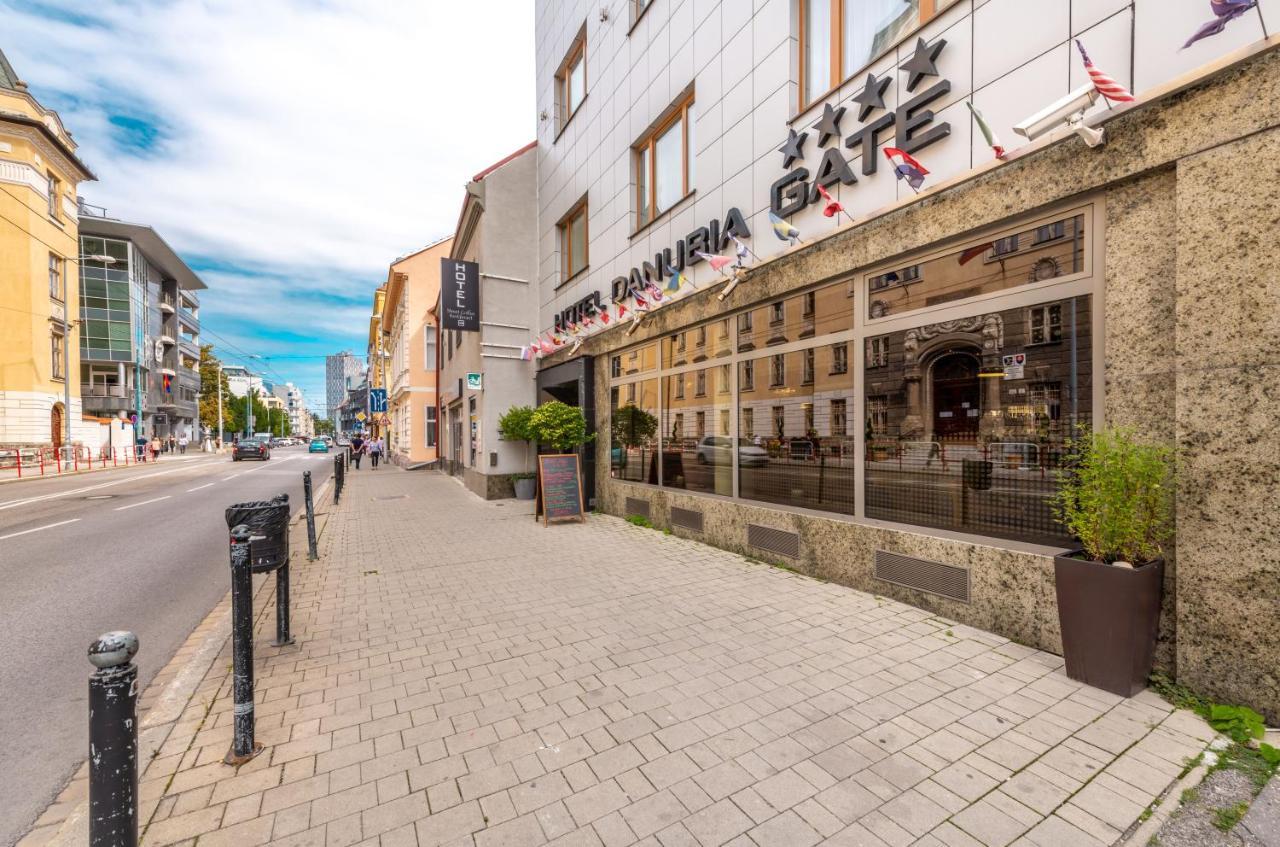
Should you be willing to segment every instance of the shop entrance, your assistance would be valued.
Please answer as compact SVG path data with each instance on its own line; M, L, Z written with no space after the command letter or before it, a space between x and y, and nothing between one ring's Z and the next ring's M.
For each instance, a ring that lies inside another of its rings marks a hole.
M950 442L971 442L977 439L980 417L980 384L978 359L974 353L955 351L946 353L935 360L931 369L933 426L934 440Z
M537 378L538 405L557 399L568 405L582 408L586 420L588 437L595 432L594 358L590 356L583 356L538 372ZM581 464L583 497L588 509L595 508L595 492L594 488L596 447L593 439L578 449Z

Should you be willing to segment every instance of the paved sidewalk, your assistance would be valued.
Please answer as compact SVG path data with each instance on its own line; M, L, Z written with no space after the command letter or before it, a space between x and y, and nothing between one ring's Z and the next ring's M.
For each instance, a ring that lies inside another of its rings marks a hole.
M745 560L740 556L604 516L546 528L530 519L526 503L482 503L446 476L391 468L354 471L323 535L319 562L294 566L294 648L271 648L272 614L259 614L257 735L268 749L238 771L220 763L231 738L229 659L225 650L143 777L145 845L381 845L735 845L1022 845L1082 847L1116 842L1213 736L1196 716L1172 708L1149 692L1127 701L1066 680L1059 659L901 604Z

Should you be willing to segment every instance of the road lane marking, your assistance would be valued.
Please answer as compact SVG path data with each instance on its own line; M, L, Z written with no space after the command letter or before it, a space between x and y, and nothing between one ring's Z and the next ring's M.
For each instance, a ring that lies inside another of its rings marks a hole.
M215 482L211 482L204 485L198 486L187 490L187 494L188 493L194 492L205 488L210 487L216 484Z
M154 498L148 500L119 507L114 510L118 511L125 510L144 505L164 500L170 498L170 495L165 495L160 497Z
M111 481L55 493L0 503L0 511L15 507L74 495L126 483L150 479L175 473L196 470L216 463L213 461L208 461L136 476L130 475L124 478Z
M0 536L0 541L31 533L53 528L82 520L79 518L74 518L43 526Z

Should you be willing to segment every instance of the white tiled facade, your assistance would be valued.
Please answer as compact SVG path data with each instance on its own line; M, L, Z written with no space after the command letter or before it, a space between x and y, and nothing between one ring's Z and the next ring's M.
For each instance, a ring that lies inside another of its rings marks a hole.
M862 126L853 97L861 91L868 72L893 77L883 97L887 111L945 79L951 82L950 92L931 103L933 126L949 122L951 135L915 153L935 184L992 161L992 154L964 104L969 99L982 111L1007 150L1027 143L1011 127L1088 81L1072 39L1081 38L1096 65L1138 95L1280 30L1280 0L1265 0L1222 32L1182 51L1182 43L1211 16L1208 2L1172 3L1162 0L959 0L865 68L850 70L841 86L797 116L799 0L652 0L637 21L631 0L538 0L536 7L537 78L539 178L539 328L550 328L554 314L598 290L607 303L611 281L701 226L735 206L748 218L751 249L763 260L787 247L769 228L770 186L787 172L779 149L790 126L809 133L800 165L814 172L822 156L814 128L825 104L848 107L839 125L845 138ZM696 160L691 194L646 229L636 233L633 145L692 82L694 94ZM911 193L880 158L875 174L863 175L858 150L841 147L859 181L832 191L854 218L869 214ZM580 30L585 27L587 98L562 128L556 118L555 75ZM565 284L556 223L585 193L588 202L589 268ZM910 94L898 65L912 56L919 38L948 41L937 61L938 77L926 76ZM789 219L804 236L822 235L838 225L814 204ZM703 262L693 269L695 283L703 286L718 276ZM893 129L881 133L879 149L893 145Z

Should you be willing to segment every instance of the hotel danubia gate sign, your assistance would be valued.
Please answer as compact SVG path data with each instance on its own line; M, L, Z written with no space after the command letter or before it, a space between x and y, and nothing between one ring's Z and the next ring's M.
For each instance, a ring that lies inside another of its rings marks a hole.
M874 176L880 167L881 147L886 143L911 155L950 136L952 128L948 122L936 122L931 106L951 93L951 82L943 78L921 87L926 77L940 77L936 64L947 42L941 38L930 43L918 37L914 55L899 67L900 78L868 74L861 90L844 105L825 104L817 124L807 131L788 130L787 139L779 149L787 172L770 187L769 210L785 219L822 200L817 187L852 186L859 182L851 163L859 158L861 175ZM751 237L745 217L738 208L729 208L722 219L712 219L645 262L611 281L609 296L612 303L623 303L669 277L672 269L682 271L704 260L697 254L720 254L731 246L733 236L744 240ZM562 332L567 326L606 311L605 294L595 291L553 316L555 329ZM811 135L823 154L814 171L796 161L805 159L804 147ZM906 90L899 93L897 109L887 109L884 95L895 81ZM852 109L858 127L840 125Z
M442 287L442 307L443 315L442 328L467 332L480 332L479 307L479 275L478 264L473 262L443 258L441 279Z

